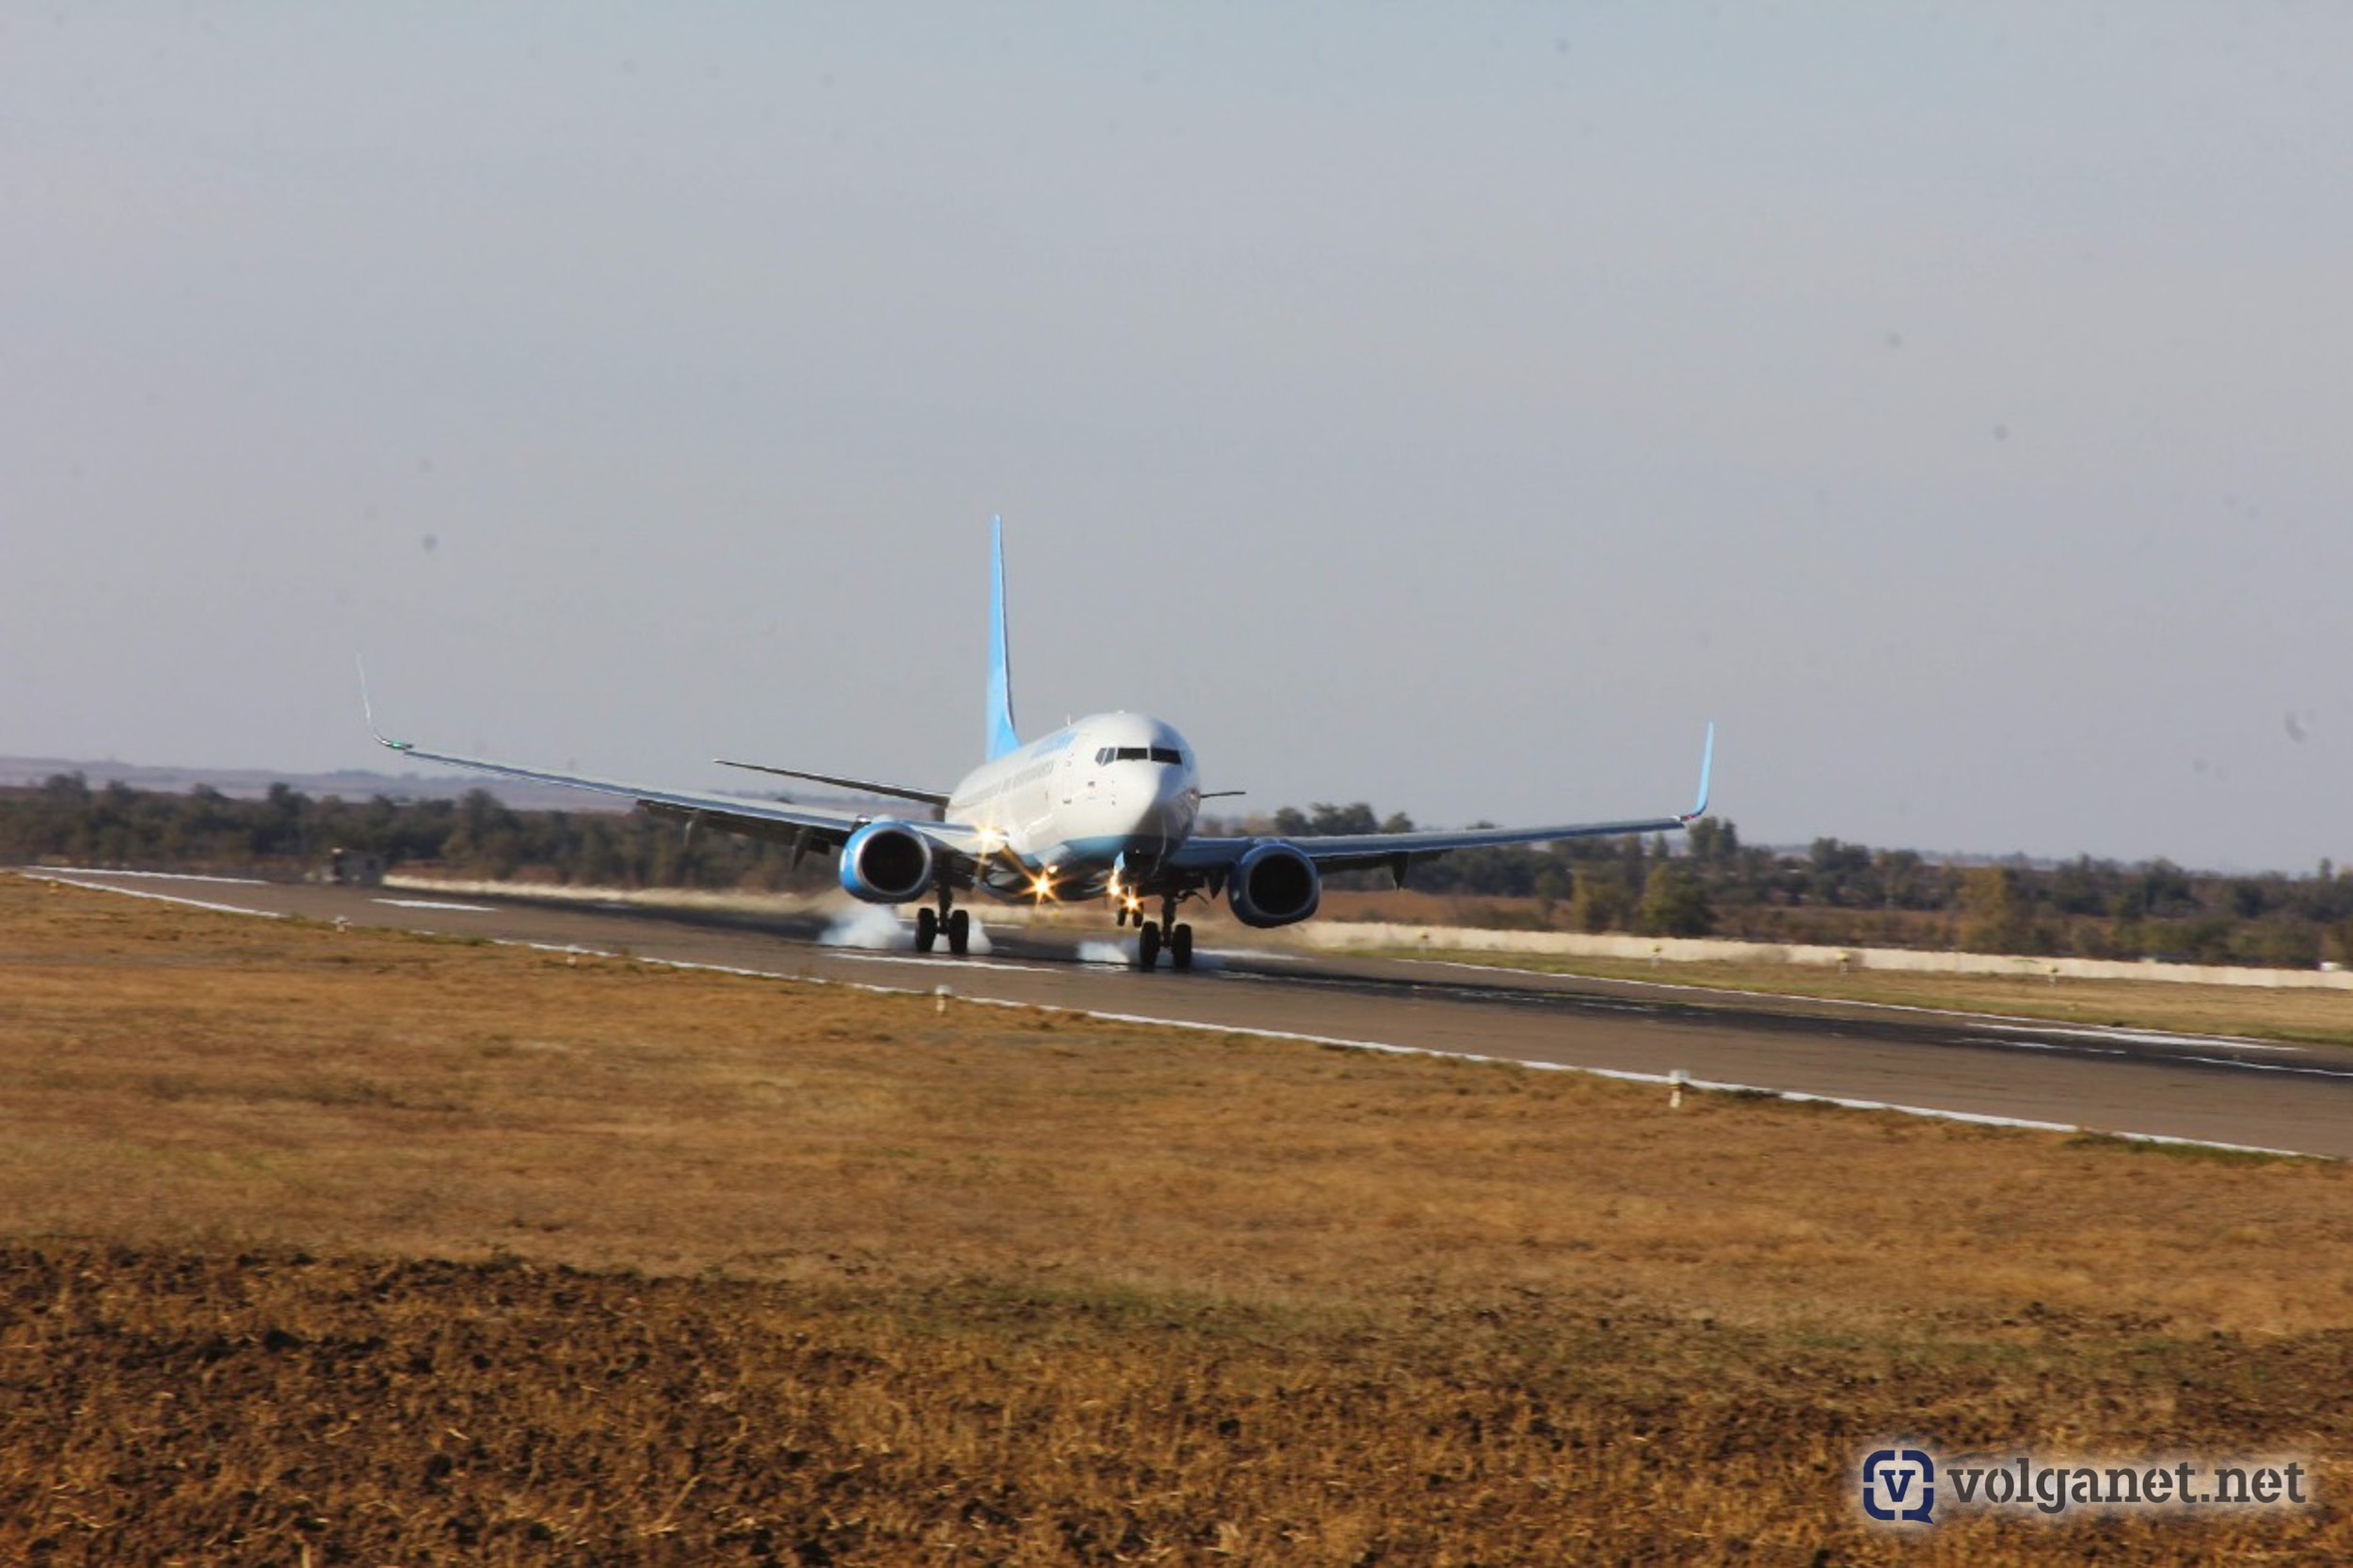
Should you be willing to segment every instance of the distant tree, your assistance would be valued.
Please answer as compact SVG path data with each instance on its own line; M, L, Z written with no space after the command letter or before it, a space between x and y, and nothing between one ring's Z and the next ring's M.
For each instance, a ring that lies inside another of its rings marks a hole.
M2180 954L2195 964L2220 965L2230 962L2232 955L2233 932L2233 923L2228 918L2218 915L2206 915L2177 923L2174 938L2181 949Z
M2035 948L2034 912L2019 869L2007 865L1976 867L1963 873L1962 916L1958 936L1959 944L1963 950L1999 953L2024 953Z
M1369 834L1379 831L1380 821L1368 802L1357 802L1344 807L1317 802L1311 808L1312 833L1318 836L1333 836Z
M1689 858L1705 866L1719 866L1737 860L1740 848L1737 827L1727 820L1707 816L1693 822L1687 832L1686 850Z
M1881 905L1889 909L1931 910L1945 907L1951 896L1950 879L1944 868L1929 866L1917 853L1909 850L1881 851L1873 856L1873 872Z
M1625 926L1630 904L1622 876L1615 868L1603 869L1580 869L1575 872L1571 904L1571 921L1579 931L1600 934Z
M2138 870L2138 908L2149 916L2156 918L2179 918L2194 914L2198 907L2195 890L2187 875L2169 860L2161 858L2148 863Z
M2103 914L2108 907L2116 876L2115 868L2095 863L2088 856L2060 865L2050 875L2050 901L2054 909L2062 916L2088 916Z
M1864 846L1844 843L1833 838L1816 839L1809 853L1809 900L1828 905L1867 907L1881 903L1874 881L1872 856Z
M1574 897L1574 873L1560 861L1551 857L1529 856L1534 865L1532 889L1538 901L1542 923L1548 926L1553 923L1557 906L1563 899Z
M1358 802L1344 806L1317 801L1304 813L1290 807L1278 809L1273 822L1276 835L1288 838L1368 834L1382 831L1382 824L1368 802Z
M2320 963L2324 942L2321 928L2302 921L2275 918L2239 924L2230 945L2229 956L2235 961L2267 967L2311 968Z
M1626 834L1617 840L1619 858L1625 885L1629 889L1639 888L1643 886L1647 872L1647 860L1642 839L1637 834Z
M2273 905L2275 893L2282 885L2280 878L2242 878L2233 879L2229 885L2230 911L2240 920L2254 920L2263 917Z
M1446 858L1460 861L1463 874L1461 889L1484 896L1529 897L1536 893L1536 876L1543 860L1523 846L1495 846L1459 852Z
M1714 929L1714 917L1705 890L1689 870L1674 859L1659 859L1652 868L1639 912L1639 926L1644 935L1675 937L1705 936Z

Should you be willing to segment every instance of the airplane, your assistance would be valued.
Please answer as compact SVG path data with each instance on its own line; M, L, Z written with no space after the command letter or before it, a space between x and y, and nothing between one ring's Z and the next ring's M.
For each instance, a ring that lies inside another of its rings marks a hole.
M905 801L938 811L938 819L827 809L784 801L645 786L441 752L387 737L377 728L361 669L362 709L375 740L408 758L627 798L657 817L789 844L794 868L811 851L839 856L839 885L855 899L888 906L918 903L913 945L929 954L944 936L952 954L968 952L971 922L956 895L979 889L1004 903L1060 904L1107 898L1117 924L1137 927L1136 968L1151 972L1164 952L1175 970L1193 968L1193 930L1176 916L1188 900L1224 898L1237 920L1260 930L1303 921L1317 913L1324 874L1385 868L1401 888L1413 864L1458 849L1684 829L1706 812L1715 726L1707 726L1697 801L1689 812L1665 817L1530 827L1408 831L1292 839L1200 834L1201 778L1196 752L1172 726L1153 717L1116 711L1080 718L1025 744L1014 725L1000 521L992 519L985 760L947 792L724 759L715 763Z

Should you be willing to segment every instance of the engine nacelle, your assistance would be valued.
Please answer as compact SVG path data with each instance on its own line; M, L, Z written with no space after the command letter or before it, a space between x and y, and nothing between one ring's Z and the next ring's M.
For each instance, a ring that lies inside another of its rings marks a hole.
M1293 845L1281 840L1263 840L1243 854L1236 864L1227 888L1227 900L1236 918L1254 928L1269 928L1295 922L1312 917L1320 904L1321 878L1314 862Z
M904 824L887 820L870 823L855 831L842 844L838 875L842 888L860 901L881 904L899 904L917 900L931 889L935 865L930 840Z

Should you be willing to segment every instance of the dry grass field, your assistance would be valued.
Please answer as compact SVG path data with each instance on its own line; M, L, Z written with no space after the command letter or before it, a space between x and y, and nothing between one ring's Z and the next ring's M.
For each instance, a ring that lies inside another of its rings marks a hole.
M2224 1158L1728 1097L1687 1099L1599 1080L1172 1032L423 938L213 915L0 879L0 1562L710 1563L2329 1562L2353 1557L2353 1171L2322 1162ZM1944 1447L2099 1455L2308 1454L2321 1504L2297 1513L2033 1525L1965 1519L1902 1540L1865 1526L1849 1478L1863 1449L1902 1433Z

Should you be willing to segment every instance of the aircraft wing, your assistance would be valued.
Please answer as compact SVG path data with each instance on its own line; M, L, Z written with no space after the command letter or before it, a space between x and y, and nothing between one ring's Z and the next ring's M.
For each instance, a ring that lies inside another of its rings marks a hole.
M1674 817L1523 828L1465 829L1283 839L1325 872L1385 868L1394 869L1452 851L1479 847L1548 842L1576 838L1671 831L1688 828L1693 818ZM1272 836L1248 838L1192 838L1165 862L1174 870L1210 871L1227 868L1254 846L1273 840Z
M1284 840L1326 872L1387 868L1401 875L1410 863L1462 849L1556 841L1569 839L1672 831L1685 828L1705 813L1710 787L1714 727L1708 727L1697 799L1689 812L1667 817L1527 827L1495 827L1328 836L1304 836ZM1220 872L1268 838L1196 838L1184 842L1166 863L1175 870Z
M637 784L426 749L411 742L390 739L376 728L371 707L363 701L372 736L383 746L408 757L501 776L624 798L656 816L793 845L796 856L813 848L834 849L878 814L840 811L783 802ZM968 875L982 850L978 830L953 824L909 822L905 825L928 838L958 870Z
M659 815L693 818L752 836L790 840L804 833L823 841L838 842L874 816L738 796L676 790L558 772L495 760L429 750L409 742L392 740L378 734L376 738L388 748L410 758L551 785L582 790L624 798Z
M744 761L714 759L714 764L823 783L862 793L910 799L944 808L952 798L947 793L840 776Z

